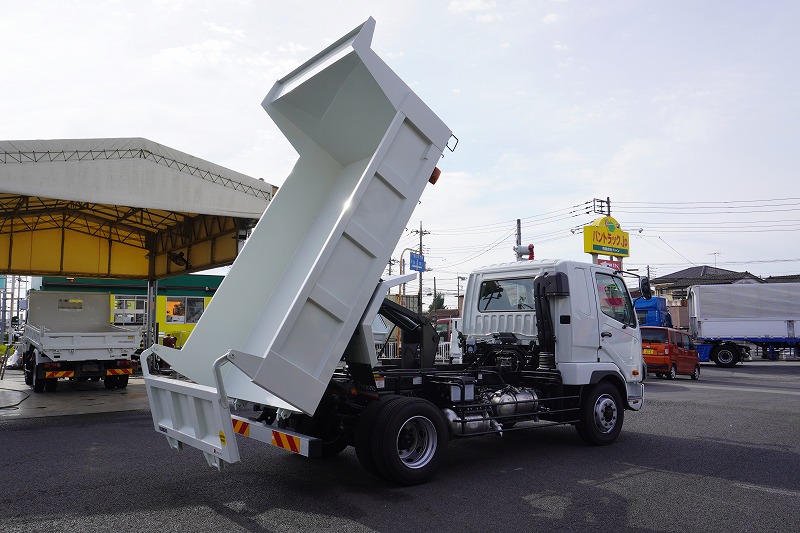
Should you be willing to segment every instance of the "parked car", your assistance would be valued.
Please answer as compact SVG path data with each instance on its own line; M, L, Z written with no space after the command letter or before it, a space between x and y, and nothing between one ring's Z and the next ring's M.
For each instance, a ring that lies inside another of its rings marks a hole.
M654 327L642 326L641 330L642 336L642 354L647 366L647 371L655 373L656 377L673 379L678 375L689 375L694 381L700 378L700 368L698 360L698 354L693 341L688 333L665 327Z

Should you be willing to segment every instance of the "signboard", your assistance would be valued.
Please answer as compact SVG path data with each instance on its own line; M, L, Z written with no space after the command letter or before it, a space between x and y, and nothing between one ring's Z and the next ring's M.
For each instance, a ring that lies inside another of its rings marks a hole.
M420 272L424 271L425 269L424 255L419 253L411 252L410 255L410 267L409 265L410 270Z
M618 257L629 257L629 233L622 231L617 221L613 218L609 216L597 218L591 225L583 226L584 234L584 252L592 254L605 254Z
M598 264L601 265L606 266L616 271L621 271L622 267L621 261L615 260L598 259Z

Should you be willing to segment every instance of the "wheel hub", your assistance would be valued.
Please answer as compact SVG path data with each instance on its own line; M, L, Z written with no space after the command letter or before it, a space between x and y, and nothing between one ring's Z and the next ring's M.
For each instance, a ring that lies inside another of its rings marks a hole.
M421 468L431 461L437 448L437 437L435 429L432 422L428 419L424 417L414 417L406 421L402 427L397 437L397 450L398 456L409 468Z
M600 396L595 405L595 421L597 426L602 432L607 433L611 431L615 426L617 418L617 406L611 397L607 395Z

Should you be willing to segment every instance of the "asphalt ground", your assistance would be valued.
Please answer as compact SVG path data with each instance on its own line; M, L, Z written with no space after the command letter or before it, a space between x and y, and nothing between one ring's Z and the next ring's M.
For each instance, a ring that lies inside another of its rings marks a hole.
M626 412L624 432L611 447L586 447L569 426L507 433L502 439L494 436L450 441L447 465L431 483L416 487L395 487L363 471L352 449L327 460L309 460L248 439L239 440L242 462L227 467L222 474L208 467L198 450L173 451L153 428L140 379L132 379L128 389L107 391L99 383L77 384L74 391L60 385L57 393L32 394L9 412L0 409L0 485L0 531L31 531L355 531L403 532L408 531L655 531L659 532L796 531L800 518L800 362L753 362L729 370L703 365L700 381L647 379L645 408L639 413ZM70 403L83 414L57 414L56 403ZM89 395L100 396L89 403L78 400ZM0 388L9 389L8 373Z

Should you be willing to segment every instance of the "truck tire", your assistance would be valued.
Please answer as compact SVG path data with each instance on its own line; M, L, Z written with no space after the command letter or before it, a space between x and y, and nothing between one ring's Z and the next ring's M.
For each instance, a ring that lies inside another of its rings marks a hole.
M116 387L117 383L117 376L106 376L104 380L104 385L106 389L113 389Z
M376 418L372 439L372 451L377 469L384 478L403 485L415 485L429 481L438 471L446 460L448 432L443 415L433 403L420 398L402 397L388 405Z
M741 357L739 348L734 344L726 343L724 344L715 346L711 356L714 362L719 366L725 368L732 368L739 362Z
M395 395L388 395L379 400L369 403L362 412L357 422L355 431L353 444L355 448L357 457L362 466L370 473L374 475L380 475L376 466L372 446L372 438L376 419L384 409L393 402L402 397Z
M44 380L44 387L47 392L54 392L57 390L58 384L58 379L54 378L49 378Z
M33 386L33 374L34 356L32 352L30 352L25 355L24 360L24 380L26 385Z
M117 376L116 387L116 388L121 389L123 389L127 387L129 380L129 376L127 375L120 375L122 376Z
M582 399L580 420L576 425L576 429L580 437L586 442L593 445L607 445L612 443L618 436L622 428L624 417L624 407L618 390L611 383L602 382L592 387L587 389Z
M34 362L32 365L32 371L31 384L34 392L40 393L44 391L45 381L43 378L38 377L38 365Z

